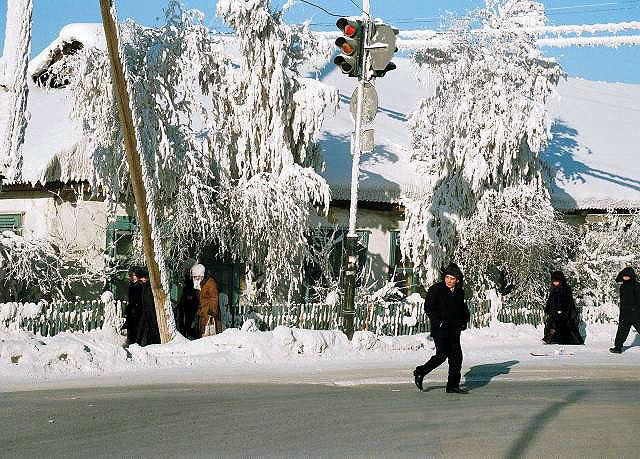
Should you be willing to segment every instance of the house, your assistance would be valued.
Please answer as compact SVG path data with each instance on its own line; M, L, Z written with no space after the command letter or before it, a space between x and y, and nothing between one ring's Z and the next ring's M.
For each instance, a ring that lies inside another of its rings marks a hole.
M68 90L61 84L47 90L31 83L28 106L31 116L24 146L24 181L5 182L0 195L0 230L12 229L27 237L77 237L79 244L94 244L107 248L109 241L118 241L111 249L113 257L125 257L131 247L134 209L119 207L115 220L109 220L106 205L101 199L87 199L86 182L91 169L85 145L68 116L70 105ZM560 98L550 105L554 119L552 142L542 156L554 176L551 190L554 206L577 224L610 208L623 211L640 208L640 137L637 132L640 121L640 85L606 83L570 78L559 86ZM359 187L358 231L362 253L370 263L372 277L381 281L393 276L404 282L407 292L416 287L411 268L403 265L399 255L398 228L403 214L399 196L419 192L426 186L425 179L417 174L411 162L407 126L408 118L419 100L427 91L418 84L410 60L402 58L395 60L399 68L376 82L380 105L375 122L375 150L362 156ZM331 186L332 201L328 216L316 218L313 224L322 226L329 232L348 225L351 178L351 159L349 145L353 122L347 108L356 83L329 65L319 79L340 90L340 108L336 114L328 114L320 140L324 152L326 165L322 174ZM34 80L47 81L46 67L85 42L101 46L99 24L66 26L59 37L33 61L30 70ZM211 259L205 261L231 295L232 303L236 303L241 289L242 266ZM119 284L117 295L123 296L123 284Z

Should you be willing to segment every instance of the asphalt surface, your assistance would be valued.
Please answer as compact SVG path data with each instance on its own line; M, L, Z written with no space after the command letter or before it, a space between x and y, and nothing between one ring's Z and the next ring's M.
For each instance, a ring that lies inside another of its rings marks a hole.
M471 383L472 392L467 396L446 394L441 383L429 384L421 394L410 384L339 386L304 384L236 384L131 386L0 393L0 457L192 457L236 456L395 457L638 457L640 449L640 410L639 383L633 380L605 380L495 381L479 379Z

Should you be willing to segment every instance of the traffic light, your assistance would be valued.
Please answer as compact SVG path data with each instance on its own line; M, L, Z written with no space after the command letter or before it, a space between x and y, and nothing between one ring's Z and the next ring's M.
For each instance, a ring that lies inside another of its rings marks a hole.
M397 51L396 42L396 36L400 31L386 24L378 22L373 24L373 32L370 45L366 48L370 50L370 68L374 77L384 77L387 72L396 69L396 65L391 60Z
M334 59L334 63L341 68L342 72L352 77L360 77L362 67L361 62L363 43L364 28L361 20L351 17L342 17L336 22L336 26L342 31L343 36L337 38L335 44L341 51L339 55Z

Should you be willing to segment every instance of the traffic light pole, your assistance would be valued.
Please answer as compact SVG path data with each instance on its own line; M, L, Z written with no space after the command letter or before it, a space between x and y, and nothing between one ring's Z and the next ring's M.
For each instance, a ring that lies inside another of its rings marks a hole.
M369 53L367 49L371 24L370 15L370 0L363 0L364 41L358 90L358 95L355 125L355 132L352 138L351 150L352 158L352 167L349 222L349 230L347 235L346 246L347 261L344 273L343 330L349 339L353 337L354 329L355 303L355 288L357 269L357 253L358 237L356 231L359 175L359 165L361 153L362 121L362 115L365 93L364 88L369 79L369 68L368 63Z

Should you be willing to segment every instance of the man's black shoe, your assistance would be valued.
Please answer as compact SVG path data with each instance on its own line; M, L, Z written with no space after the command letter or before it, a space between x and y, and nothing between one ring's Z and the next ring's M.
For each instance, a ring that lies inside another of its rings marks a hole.
M467 389L458 387L454 387L452 388L448 388L446 389L446 393L447 393L468 394L469 391Z
M413 371L415 386L422 392L423 390L423 384L424 374L423 374L416 369L416 370Z
M621 348L613 347L608 350L612 353L622 354L622 350Z

